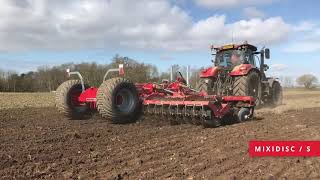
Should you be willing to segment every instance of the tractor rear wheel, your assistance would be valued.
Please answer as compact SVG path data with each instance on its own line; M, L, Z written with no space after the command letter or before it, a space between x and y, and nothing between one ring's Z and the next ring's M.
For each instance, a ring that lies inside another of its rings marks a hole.
M135 122L138 118L141 111L141 108L139 100L138 93L134 84L128 80L123 78L112 78L102 83L97 92L97 107L98 111L102 116L102 117L112 121L114 123L121 124Z
M71 119L81 119L85 117L85 116L89 114L90 109L87 104L79 102L78 99L82 92L82 87L80 81L81 80L69 80L64 82L57 88L56 93L55 99L56 103L56 107L58 108L58 111ZM90 87L87 85L85 85L85 89L86 88Z
M283 95L282 90L282 88L279 82L275 81L272 86L271 91L271 99L272 105L273 105L277 106L282 104Z
M261 102L261 98L262 94L261 86L260 77L257 72L251 71L248 75L244 76L239 76L235 77L233 87L233 95L238 96L251 96L255 98L256 99L255 104L256 102L256 106L259 106Z

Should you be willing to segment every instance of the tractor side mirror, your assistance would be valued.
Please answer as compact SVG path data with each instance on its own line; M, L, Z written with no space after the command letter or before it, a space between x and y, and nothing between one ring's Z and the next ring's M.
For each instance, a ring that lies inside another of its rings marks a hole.
M267 48L264 50L265 56L266 59L270 59L270 50L271 49Z

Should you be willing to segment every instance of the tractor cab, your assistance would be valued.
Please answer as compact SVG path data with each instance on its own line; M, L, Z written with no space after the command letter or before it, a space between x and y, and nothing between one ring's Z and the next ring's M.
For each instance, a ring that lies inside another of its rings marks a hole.
M231 44L218 47L211 46L211 50L214 57L212 61L214 64L214 66L203 70L200 74L201 79L202 78L215 78L218 74L222 72L226 73L232 73L229 75L243 75L247 73L250 69L255 68L259 68L257 64L261 64L254 61L256 60L255 55L259 53L258 51L257 53L257 47L256 47L245 42L245 43L237 45L238 44Z
M227 68L232 70L235 66L237 66L241 64L250 64L254 66L255 66L254 53L257 49L255 46L248 44L234 45L236 44L229 44L231 45L227 45L220 47L216 47L218 48L212 47L211 50L216 52L212 54L216 56L215 57L213 61L214 62L214 66Z

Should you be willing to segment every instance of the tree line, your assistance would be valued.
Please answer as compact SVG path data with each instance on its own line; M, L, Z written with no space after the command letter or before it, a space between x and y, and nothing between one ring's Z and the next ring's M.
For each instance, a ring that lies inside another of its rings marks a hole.
M133 59L117 55L112 58L111 63L105 65L94 63L81 63L79 64L69 63L51 67L39 67L36 71L32 71L20 74L10 71L6 71L0 70L0 92L44 92L53 91L63 82L69 79L75 79L78 77L74 76L68 77L66 69L70 69L72 71L79 71L88 85L99 87L107 70L111 68L118 68L118 64L124 64L125 72L125 77L134 82L161 82L162 79L170 79L170 69L164 72L160 72L156 66L150 64L140 63ZM198 69L192 69L191 73L190 82L194 87L199 78L198 74L200 70ZM184 76L186 75L186 67L177 65L173 65L173 72L181 71ZM118 75L114 73L109 77L114 77Z
M98 87L102 83L103 77L107 70L111 68L118 68L118 64L124 64L125 72L125 77L134 82L160 82L164 79L170 79L171 68L161 73L156 66L149 64L141 63L133 59L117 55L112 58L111 63L103 65L94 63L81 63L79 64L69 63L51 67L39 67L36 71L32 71L20 74L10 71L6 71L0 70L0 92L44 92L53 91L63 82L69 79L75 79L75 76L68 77L67 74L66 69L71 69L71 71L80 71L85 81L88 85ZM313 75L309 74L305 74L296 79L296 83L301 86L303 86L308 89L315 87L319 80ZM192 68L190 71L190 77L189 81L191 86L195 88L200 79L199 75L202 68ZM285 76L279 78L283 87L294 87L294 81L292 77ZM171 70L174 72L180 71L186 79L186 74L187 66L173 65ZM112 77L118 76L114 72L111 76ZM175 72L173 78L175 79L176 74Z

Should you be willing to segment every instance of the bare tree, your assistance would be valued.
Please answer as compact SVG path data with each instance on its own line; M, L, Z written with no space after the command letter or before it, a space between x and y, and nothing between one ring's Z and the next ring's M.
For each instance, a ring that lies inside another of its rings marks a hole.
M200 67L202 68L192 68L191 70L190 85L195 88L198 87L199 84L198 84L200 80L200 73L202 69L203 71L204 67Z
M289 87L289 88L294 86L294 82L293 77L289 76L280 76L279 79L283 87Z
M299 85L303 85L305 88L310 89L314 87L314 86L318 81L317 77L313 76L315 75L309 74L305 74L301 76L296 80Z
M285 76L284 79L284 83L283 81L284 85L282 86L287 87L293 87L294 86L294 82L292 77L288 76Z

